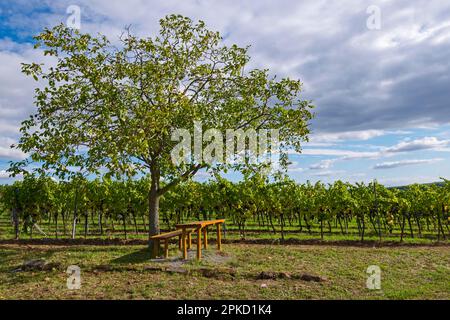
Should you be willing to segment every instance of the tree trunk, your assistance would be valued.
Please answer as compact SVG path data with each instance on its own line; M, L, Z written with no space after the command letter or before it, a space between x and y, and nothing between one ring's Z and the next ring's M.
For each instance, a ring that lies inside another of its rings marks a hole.
M302 232L303 227L301 219L301 215L299 211L298 212L298 220L299 228L299 232Z
M72 225L72 239L75 239L76 233L77 217L78 216L74 215Z
M276 229L273 223L272 217L270 212L268 216L269 218L270 225L274 234L276 234Z
M125 214L122 214L122 217L123 227L125 240L127 240L127 229L126 222L126 218Z
M337 221L340 227L341 231L341 233L344 235L345 234L343 226L340 218L338 217L337 216Z
M410 234L413 239L414 237L414 235L412 226L410 214L408 214L407 218L410 231Z
M102 222L103 224L102 218L103 214L102 211L100 211L98 217L98 221L100 233L101 236L103 236L103 226Z
M403 242L403 238L405 225L405 215L402 215L401 230L401 237L400 242Z
M156 235L160 233L159 218L159 202L160 198L156 193L150 192L149 199L149 236L151 236Z
M415 218L418 228L418 235L420 239L422 236L422 229L419 216L418 214L415 214Z
M152 170L152 176L150 190L148 198L149 206L149 247L152 257L156 257L158 253L154 253L153 250L154 247L153 242L150 238L151 236L156 235L160 233L159 216L159 207L160 195L158 194L159 180L156 173Z
M361 241L364 241L365 227L365 222L364 215L362 215L361 218Z
M437 229L438 227L438 242L440 239L440 231L442 231L443 238L444 240L446 239L445 234L443 229L441 220L441 216L439 212L437 212L438 224ZM444 205L442 205L443 209L442 210L443 214L445 212L444 209Z
M284 216L282 215L280 216L281 232L281 240L284 241Z
M321 240L325 239L324 238L323 231L323 220L324 219L320 218L320 226Z
M132 212L132 216L134 224L135 229L135 233L138 234L139 232L137 221L136 216L133 210Z
M75 239L76 233L77 216L78 196L78 190L77 188L75 196L74 213L72 227L72 239Z
M58 239L58 215L57 211L54 218L55 220L55 238Z
M15 235L15 240L18 240L19 238L19 221L17 209L14 207L12 211L12 216L14 225Z
M87 238L88 232L88 212L86 209L85 213L85 217L84 230L84 237Z
M348 220L347 216L344 216L344 220L345 232L346 236L348 233Z
M142 219L144 232L147 232L147 228L146 215L144 214L142 214Z
M311 226L308 221L306 217L306 215L303 216L306 226L307 229L309 234L311 234Z

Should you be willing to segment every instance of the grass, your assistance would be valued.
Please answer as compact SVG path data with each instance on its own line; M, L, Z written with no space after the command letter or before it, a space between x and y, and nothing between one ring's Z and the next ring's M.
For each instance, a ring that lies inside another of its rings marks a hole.
M151 260L145 246L59 246L3 244L0 248L0 299L7 299L288 299L450 299L450 250L448 246L432 247L428 246L367 248L323 245L318 246L237 244L227 244L223 246L223 253L219 254L212 247L205 251L205 258L199 262L194 259L195 251L190 252L191 258L185 262L176 257L180 254L173 244L170 260ZM310 282L298 279L257 280L257 275L263 271L315 275L324 278L325 282ZM51 271L33 271L11 272L25 261L42 257L50 262L58 262L62 266ZM381 290L370 290L366 289L367 269L368 265L379 265L382 271ZM78 290L69 290L66 286L67 275L65 271L68 265L78 265L81 269L82 287ZM236 275L223 277L208 277L195 272L207 268L213 270L232 270ZM190 274L172 273L148 270L149 267L167 267L189 270Z
M404 238L405 246L378 246L378 235L369 228L366 233L364 246L350 246L344 241L357 242L359 238L355 224L349 224L349 234L343 235L334 226L331 233L325 232L324 239L317 244L301 245L305 243L286 245L276 244L282 235L250 223L245 238L255 243L224 243L223 254L219 254L212 248L204 252L204 259L199 262L195 260L195 250L190 252L190 259L186 261L180 259L176 246L172 245L171 260L150 260L148 249L139 243L145 243L148 236L141 225L136 235L133 225L128 224L128 239L139 239L138 245L127 242L116 241L122 245L80 245L80 240L85 238L82 222L77 227L77 240L70 244L62 242L57 245L50 245L44 241L37 244L26 244L29 234L21 233L21 242L11 244L8 240L14 237L12 226L7 214L0 214L0 299L450 299L450 244L448 240L442 241L436 247L435 230L424 231L421 237L417 237L417 229L413 238L407 232ZM32 271L12 272L25 261L40 258L59 263L60 267L50 271ZM260 272L277 272L291 275L306 274L322 277L327 280L321 282L310 282L296 278L258 279ZM317 225L309 234L305 229L300 234L296 226L286 228L285 240L321 240ZM379 265L382 271L382 290L368 290L366 286L368 265ZM81 268L82 286L80 290L69 290L66 285L67 277L66 270L69 265L76 265ZM116 225L116 231L102 237L93 223L86 239L125 239L121 225ZM236 240L242 237L233 225L228 224L225 240ZM382 243L399 243L399 229L390 234L383 235ZM41 226L51 239L55 238L54 228L43 222ZM189 271L189 274L165 272L154 268L172 268ZM201 273L205 268L219 273L212 276ZM43 239L42 235L35 231L32 239ZM70 225L64 238L70 238ZM210 238L216 238L213 231ZM227 274L231 269L233 276ZM62 226L59 231L61 238Z

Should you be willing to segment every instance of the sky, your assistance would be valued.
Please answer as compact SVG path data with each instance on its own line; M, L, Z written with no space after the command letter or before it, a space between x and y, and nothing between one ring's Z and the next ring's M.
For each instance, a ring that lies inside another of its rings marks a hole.
M68 22L74 5L80 8L81 32L101 33L115 41L126 26L130 26L134 33L140 36L153 36L158 32L158 19L173 13L185 15L195 20L203 20L210 29L217 30L223 35L225 44L250 45L250 68L268 68L273 75L300 79L304 85L303 98L314 101L316 118L311 123L310 142L303 145L302 154L290 154L289 175L298 182L315 181L331 182L336 180L369 182L374 179L389 186L439 181L440 177L450 178L450 1L432 0L361 1L281 0L276 1L256 0L236 1L214 0L151 1L137 0L68 0L53 1L47 0L0 0L0 183L9 183L13 180L7 176L8 162L23 159L26 155L9 147L20 138L20 123L34 112L33 99L36 82L21 75L20 62L48 62L40 50L34 50L32 36L37 34L44 28Z

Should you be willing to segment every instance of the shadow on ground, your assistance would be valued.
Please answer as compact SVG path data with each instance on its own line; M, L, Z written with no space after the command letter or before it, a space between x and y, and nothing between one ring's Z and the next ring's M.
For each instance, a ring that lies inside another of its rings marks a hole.
M188 250L188 256L186 260L183 259L180 252L172 251L168 259L161 258L152 259L148 248L143 248L143 249L121 256L110 261L111 264L137 264L149 262L154 263L160 263L172 265L176 265L188 263L198 263L196 259L196 251L192 250ZM203 250L202 262L208 264L224 264L230 261L232 257L228 254L224 252L218 252L215 250Z
M111 263L120 264L126 264L139 263L148 262L151 258L150 254L150 250L147 248L145 248L138 251L133 252L115 259L111 260Z

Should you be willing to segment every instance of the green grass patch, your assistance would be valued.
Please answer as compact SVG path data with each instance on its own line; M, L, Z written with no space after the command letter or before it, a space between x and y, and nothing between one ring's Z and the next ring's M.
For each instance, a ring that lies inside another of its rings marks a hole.
M195 261L195 250L191 251L189 261L181 260L175 245L171 245L171 258L167 260L151 260L146 246L46 246L0 245L0 298L7 299L212 299L450 299L450 250L448 246L428 247L366 248L322 245L318 246L233 244L225 244L221 255L212 247L205 252L203 261ZM26 260L42 258L49 262L58 262L61 267L48 271L32 271L12 272ZM256 279L261 272L275 272L291 274L307 274L321 277L326 280L322 282L312 282L294 278ZM81 290L69 290L66 286L67 276L65 272L68 265L78 265L81 269ZM381 290L370 290L366 288L367 270L368 265L378 265L381 269ZM213 270L233 270L233 276L223 277L209 277L197 272L205 268ZM166 269L188 270L189 274L154 271L159 268Z

